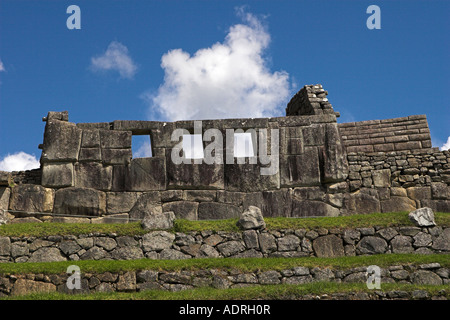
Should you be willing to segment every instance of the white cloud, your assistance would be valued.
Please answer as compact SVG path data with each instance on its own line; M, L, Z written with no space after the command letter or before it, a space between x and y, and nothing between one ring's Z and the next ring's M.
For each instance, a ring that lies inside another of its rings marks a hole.
M270 42L270 35L259 19L249 13L245 13L241 8L238 12L244 23L231 26L225 39L222 43L217 43L208 48L200 49L191 56L181 49L174 49L163 55L161 66L165 72L164 82L156 93L145 92L141 97L150 104L150 113L158 113L170 121L185 119L205 119L278 116L283 114L285 106L290 96L289 74L284 71L271 72L267 66L267 59L263 55Z
M13 154L9 154L0 160L0 171L22 171L34 169L40 167L40 163L38 159L34 156L21 151Z
M128 52L128 48L119 42L113 40L109 45L105 53L99 56L91 58L91 68L94 70L104 70L106 71L111 70L119 72L121 77L130 79L134 76L137 71L137 66L131 58Z
M5 69L2 61L0 59L0 72L5 71Z
M450 148L450 136L449 136L446 143L445 142L441 148L440 146L440 150L442 151L445 150L449 150Z

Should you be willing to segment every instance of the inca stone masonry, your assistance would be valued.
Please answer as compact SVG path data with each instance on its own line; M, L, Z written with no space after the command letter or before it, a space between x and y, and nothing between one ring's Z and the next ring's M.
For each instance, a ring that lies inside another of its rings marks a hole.
M171 136L175 129L182 128L194 134L194 121L161 122L157 121L118 121L99 123L70 123L67 112L49 112L46 119L40 169L23 172L0 172L0 210L11 212L9 218L20 218L25 215L20 212L35 212L37 218L58 221L69 221L89 219L93 222L123 222L142 219L146 213L174 212L176 217L194 220L238 217L250 204L259 207L265 217L288 217L333 216L381 212L410 211L422 207L430 207L435 211L450 212L450 152L432 148L430 134L425 114L392 119L344 123L336 123L339 116L326 97L328 93L319 85L306 85L287 104L286 117L239 119L203 120L201 130L216 129L221 131L225 140L227 129L267 129L267 150L277 156L279 168L274 175L261 175L261 169L268 165L256 158L256 165L246 158L245 163L190 163L174 164L170 155L178 141L172 141ZM151 141L152 157L133 159L131 145L133 135L147 135ZM271 152L271 133L276 128L279 134L279 149ZM253 146L261 136L252 135Z

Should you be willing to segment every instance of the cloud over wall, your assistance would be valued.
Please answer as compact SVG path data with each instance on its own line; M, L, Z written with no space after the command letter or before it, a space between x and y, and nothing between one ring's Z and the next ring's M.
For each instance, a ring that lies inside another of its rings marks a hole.
M208 119L262 117L276 116L283 115L286 104L290 95L290 85L288 72L282 71L271 72L267 66L268 62L264 54L270 43L270 35L260 19L250 13L245 13L241 8L237 13L242 19L243 23L231 26L223 42L214 43L211 47L199 49L192 56L181 49L172 50L162 56L161 65L165 73L164 82L155 93L147 92L141 96L149 103L152 116L158 115L169 121L196 119Z

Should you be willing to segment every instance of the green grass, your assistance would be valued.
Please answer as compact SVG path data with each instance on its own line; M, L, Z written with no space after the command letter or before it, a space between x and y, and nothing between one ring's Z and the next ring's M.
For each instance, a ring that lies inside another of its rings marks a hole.
M321 296L325 294L342 293L359 293L363 292L368 293L374 291L367 288L366 284L362 283L344 283L322 282L314 282L309 284L297 285L268 285L226 289L216 289L208 287L192 289L174 292L159 290L148 290L139 292L127 293L104 293L78 294L74 295L58 293L37 293L21 296L3 298L3 300L257 300L292 300L299 299L306 295L316 295ZM443 294L448 299L450 295L449 285L431 286L424 285L396 284L385 283L381 285L381 290L376 290L385 292L394 291L398 291L411 292L415 290L423 290L428 292L429 296L439 295Z
M301 229L336 228L340 229L377 226L385 227L390 226L414 226L409 220L407 212L398 212L396 213L378 213L363 215L358 215L334 217L304 218L286 218L282 217L272 218L265 218L267 230L292 229ZM0 226L0 236L22 237L26 236L43 237L53 235L74 235L98 233L105 234L130 235L141 235L147 232L141 226L139 222L135 222L126 224L94 224L72 223L56 223L47 222L43 223L33 223L9 224ZM171 232L214 231L238 232L240 230L236 226L237 219L192 221L181 219L177 219ZM450 226L450 213L435 213L435 219L438 226Z
M218 269L225 270L239 270L245 272L249 272L275 270L279 271L301 266L312 268L314 267L342 269L346 269L363 266L376 265L383 267L400 264L406 264L417 265L438 262L444 267L450 267L450 254L433 254L429 255L407 254L384 254L380 255L356 256L349 256L334 258L304 257L294 258L230 258L224 259L210 258L206 258L179 260L154 260L150 259L130 260L90 260L34 263L6 263L0 264L0 274L25 274L29 273L40 274L52 274L65 273L69 265L78 265L83 273L96 273L143 270L169 271Z

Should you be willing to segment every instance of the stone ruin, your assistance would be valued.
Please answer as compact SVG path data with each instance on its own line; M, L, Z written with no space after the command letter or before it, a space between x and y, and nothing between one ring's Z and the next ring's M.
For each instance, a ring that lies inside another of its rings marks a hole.
M264 217L295 217L334 216L383 212L411 211L425 206L440 212L450 212L450 153L432 147L426 115L414 115L401 118L344 123L337 123L338 114L327 99L328 92L320 85L306 85L287 104L286 117L209 120L202 120L202 133L212 128L222 131L225 146L227 130L253 129L252 138L254 147L262 136L253 132L267 132L266 147L278 163L278 170L272 175L261 175L261 169L269 166L256 157L248 157L243 161L232 158L232 162L210 164L192 159L188 163L174 164L170 156L179 141L172 141L171 136L175 129L184 129L192 134L198 130L195 120L174 122L121 120L98 123L70 123L67 112L51 112L42 120L46 122L39 169L23 172L0 172L0 213L9 212L9 217L18 219L35 214L35 218L54 221L121 222L141 220L149 213L173 212L176 218L195 220L238 218L250 205L260 208ZM151 142L152 157L133 158L131 144L134 135L146 135ZM277 150L271 150L271 136L276 128L280 136Z

